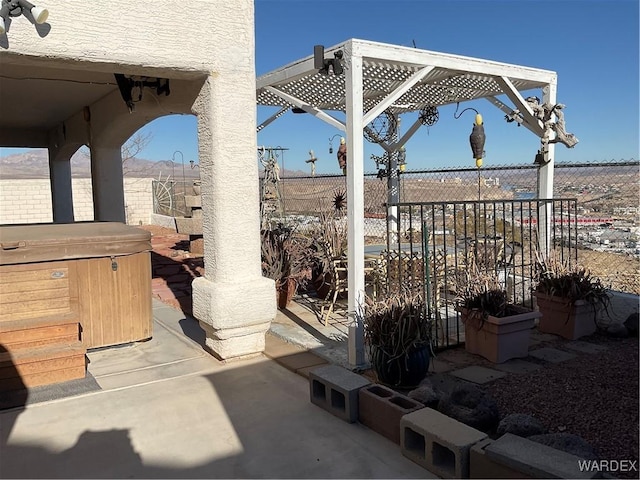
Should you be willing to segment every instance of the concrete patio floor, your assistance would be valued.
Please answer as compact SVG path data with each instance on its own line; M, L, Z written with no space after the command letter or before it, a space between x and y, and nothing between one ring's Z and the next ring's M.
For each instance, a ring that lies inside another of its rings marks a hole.
M95 387L74 396L55 395L51 400L41 390L36 396L44 400L19 408L0 412L0 478L438 478L402 455L398 446L360 424L348 424L311 403L306 372L324 359L268 334L266 355L224 363L218 361L203 350L203 333L196 321L174 308L154 300L154 337L149 341L89 352L89 373Z

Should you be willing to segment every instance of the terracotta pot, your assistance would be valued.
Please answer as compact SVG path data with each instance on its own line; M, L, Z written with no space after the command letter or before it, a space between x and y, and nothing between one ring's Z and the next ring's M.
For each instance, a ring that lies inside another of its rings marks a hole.
M465 326L465 349L470 353L479 355L494 363L502 363L513 358L522 358L528 356L530 341L530 332L535 323L535 319L541 317L540 312L532 311L523 307L515 307L519 313L509 316L500 318L489 315L479 328L478 318L470 318L471 315L480 315L479 311L475 310L471 311L465 309L461 309L461 318Z
M582 300L578 300L572 304L568 299L561 297L547 295L542 293L534 292L539 310L542 315L538 325L538 330L545 333L555 334L567 339L573 340L596 333L596 319L597 309Z
M276 290L277 300L277 304L280 309L286 308L293 298L296 292L297 283L296 283L295 279L289 278L280 288Z

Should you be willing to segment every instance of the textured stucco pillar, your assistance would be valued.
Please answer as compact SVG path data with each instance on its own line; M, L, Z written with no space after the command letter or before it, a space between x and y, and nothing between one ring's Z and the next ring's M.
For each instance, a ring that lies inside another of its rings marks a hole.
M109 221L126 223L124 196L123 167L122 166L121 145L102 145L98 144L91 145L91 173L95 221Z
M193 108L198 117L198 137L202 196L205 276L196 278L193 283L193 311L206 333L206 346L218 358L225 359L259 353L264 350L265 335L276 313L275 283L261 275L261 261L258 175L256 155L255 92L255 77L248 71L244 74L209 76Z
M74 222L74 217L72 187L72 174L71 169L70 156L51 158L50 155L49 164L49 168L51 191L53 219L54 223L70 223Z

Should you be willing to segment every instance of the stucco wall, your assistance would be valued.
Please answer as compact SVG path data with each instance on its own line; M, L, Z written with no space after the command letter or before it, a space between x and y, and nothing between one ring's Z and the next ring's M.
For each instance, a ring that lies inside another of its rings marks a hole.
M0 181L0 224L10 224L45 223L53 221L50 184L48 179L5 179ZM124 178L125 203L127 216L127 223L131 225L148 224L153 211L152 178ZM72 182L73 188L74 216L76 221L90 221L94 219L91 180L87 178L75 178Z
M142 61L145 66L158 69L171 69L172 77L189 76L188 72L205 73L239 70L253 72L253 40L253 0L192 0L187 4L177 3L173 0L156 0L152 2L121 0L97 1L75 0L48 0L41 4L51 13L39 36L34 26L21 16L13 20L8 38L9 44L5 55L17 54L45 58L55 62L69 60L69 68L87 68L81 62L92 62L95 70L113 71L114 64L123 66L121 73L129 73L127 66L140 66Z

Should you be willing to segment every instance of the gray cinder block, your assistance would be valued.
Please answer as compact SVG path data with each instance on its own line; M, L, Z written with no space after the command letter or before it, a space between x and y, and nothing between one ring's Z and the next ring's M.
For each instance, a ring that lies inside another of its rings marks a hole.
M487 438L486 434L430 408L424 408L403 416L400 423L401 431L401 450L404 455L421 466L443 478L469 478L469 462L470 448L477 443Z
M185 198L185 203L187 208L202 208L201 197L200 195L185 195L184 200Z
M485 448L494 441L488 438L471 447L470 452L470 465L469 470L470 478L479 479L516 479L533 478L518 471L508 467L489 458L486 454Z
M534 478L599 478L599 472L584 472L579 470L579 457L515 435L507 433L489 445L485 449L487 457L514 470L521 472Z
M327 365L329 366L320 367L309 372L310 392L310 398L312 403L326 410L340 418L350 423L355 423L358 419L358 394L360 389L370 384L367 379L344 368L334 365Z

